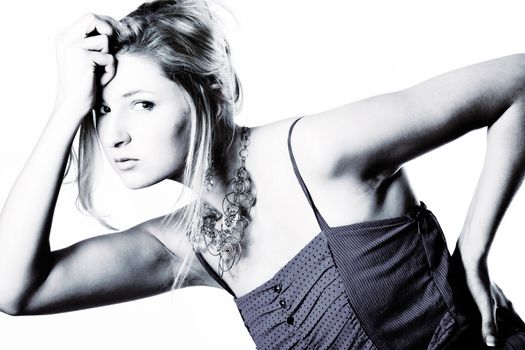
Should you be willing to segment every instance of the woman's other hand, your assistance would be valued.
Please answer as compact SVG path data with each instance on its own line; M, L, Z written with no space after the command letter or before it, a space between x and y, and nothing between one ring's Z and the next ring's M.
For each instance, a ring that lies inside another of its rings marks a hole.
M110 38L119 22L108 16L99 15L88 13L56 36L56 52L58 67L58 89L55 107L66 108L68 112L72 112L79 118L83 118L92 108L95 100L97 84L104 86L115 76L115 57L109 53L109 44ZM96 74L99 69L101 74Z
M491 286L491 282L488 269L487 260L488 252L479 253L469 249L469 245L463 242L459 245L467 283L469 289L481 315L481 332L484 342L491 347L496 346L498 330L496 320L496 305Z

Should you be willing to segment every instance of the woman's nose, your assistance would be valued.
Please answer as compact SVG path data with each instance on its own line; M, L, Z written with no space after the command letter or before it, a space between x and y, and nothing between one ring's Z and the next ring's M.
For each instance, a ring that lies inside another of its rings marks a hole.
M117 148L129 143L131 140L131 138L128 133L122 133L117 136L116 136L112 142L111 146Z
M131 136L124 120L115 115L112 115L104 121L103 128L103 135L104 141L107 146L116 148L121 147L131 142Z

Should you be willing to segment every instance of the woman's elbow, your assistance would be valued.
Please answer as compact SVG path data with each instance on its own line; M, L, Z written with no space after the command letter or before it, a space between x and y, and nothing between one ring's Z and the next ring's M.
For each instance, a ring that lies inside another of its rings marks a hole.
M20 291L11 290L4 288L0 288L0 312L13 316L25 315L27 314L24 310L26 305L28 305L29 297L31 294L28 290Z
M21 304L21 303L13 301L7 301L1 300L0 303L0 312L12 316L18 316L23 315Z

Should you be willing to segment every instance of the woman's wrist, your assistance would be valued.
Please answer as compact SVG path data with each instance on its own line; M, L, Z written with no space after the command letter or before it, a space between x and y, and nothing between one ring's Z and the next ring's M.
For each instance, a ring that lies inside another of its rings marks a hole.
M64 128L72 132L76 132L80 125L83 119L89 114L73 106L70 106L64 103L57 103L54 107L50 117L50 122L59 124Z
M466 234L462 232L458 239L458 247L460 250L463 262L467 262L476 264L481 263L486 263L490 249L490 245L486 243L479 237L475 235L470 234Z

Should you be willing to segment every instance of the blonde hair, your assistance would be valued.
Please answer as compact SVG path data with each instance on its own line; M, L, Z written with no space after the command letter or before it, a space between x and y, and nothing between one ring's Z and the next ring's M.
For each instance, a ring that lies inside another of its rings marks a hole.
M226 150L230 148L235 136L234 116L242 106L242 88L238 77L232 66L229 46L217 21L213 16L205 0L181 0L167 1L163 0L144 3L120 21L122 25L117 31L112 48L113 53L124 53L144 56L157 62L166 76L184 89L191 112L189 120L190 133L188 153L185 162L181 183L195 192L195 200L182 208L178 215L175 229L179 232L186 232L190 242L194 242L200 230L202 196L206 171L210 154L217 149ZM71 151L69 163L76 161L78 170L77 175L78 188L77 207L96 218L99 222L109 228L113 229L94 208L92 195L95 184L94 174L96 161L99 154L97 137L93 118L85 118L80 127L78 157ZM181 260L173 261L174 271L174 282L171 289L180 288L186 278L194 256L193 252L188 252ZM217 141L231 135L228 145L218 145ZM165 217L164 223L170 223L174 217L173 213Z

